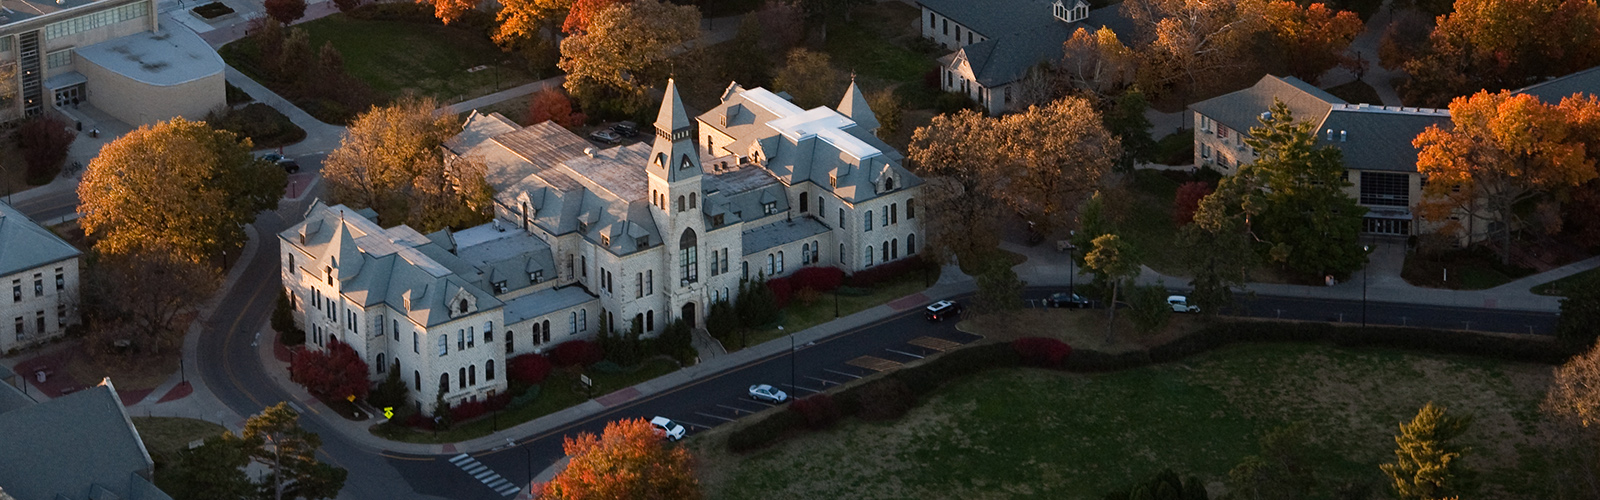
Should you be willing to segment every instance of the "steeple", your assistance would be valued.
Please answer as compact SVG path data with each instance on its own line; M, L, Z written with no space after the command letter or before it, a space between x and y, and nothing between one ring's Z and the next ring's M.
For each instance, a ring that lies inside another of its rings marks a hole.
M852 81L845 95L837 108L838 112L850 118L867 131L875 135L880 125L873 112L870 108L863 93L855 82L852 75Z
M669 78L657 119L654 124L658 134L667 134L670 138L672 133L689 127L690 123L688 117L678 93L674 79ZM676 141L676 137L671 137Z
M669 183L673 183L699 177L701 173L700 161L692 131L692 127L676 87L675 81L669 79L657 119L654 124L656 131L647 171L653 177L657 177Z

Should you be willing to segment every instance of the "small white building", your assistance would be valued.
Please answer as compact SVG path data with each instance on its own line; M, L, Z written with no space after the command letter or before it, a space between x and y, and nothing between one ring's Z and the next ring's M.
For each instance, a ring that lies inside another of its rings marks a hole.
M0 353L7 353L63 336L68 325L79 323L79 263L82 252L7 204L0 203L0 283L7 285L8 295L0 301L0 321L4 321L5 334L0 334Z
M595 337L602 321L621 332L637 321L646 336L658 335L675 319L699 326L711 304L735 299L741 280L788 275L805 266L833 266L852 272L916 255L921 228L914 201L922 181L899 165L900 155L872 135L878 123L853 84L839 108L802 110L776 93L731 85L717 108L693 120L669 81L651 142L600 150L550 121L522 128L497 114L470 116L460 134L445 144L446 161L483 160L496 193L496 222L458 232L445 231L424 235L404 225L383 229L371 211L316 204L305 220L280 234L283 280L312 346L323 347L335 339L352 345L373 368L374 381L400 369L417 407L430 411L440 389L451 404L505 391L505 360L520 354L541 352L563 341Z

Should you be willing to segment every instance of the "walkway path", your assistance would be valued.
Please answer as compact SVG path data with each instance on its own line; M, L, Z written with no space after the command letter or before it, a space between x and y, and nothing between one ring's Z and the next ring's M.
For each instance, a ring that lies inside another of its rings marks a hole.
M1360 79L1375 90L1382 103L1369 103L1393 106L1399 106L1403 103L1391 83L1403 74L1379 66L1379 49L1384 32L1393 19L1393 13L1390 0L1386 0L1383 5L1365 24L1365 30L1351 44L1347 52L1366 62L1367 69ZM1322 88L1327 88L1355 80L1355 75L1345 68L1336 67L1323 75L1320 81Z

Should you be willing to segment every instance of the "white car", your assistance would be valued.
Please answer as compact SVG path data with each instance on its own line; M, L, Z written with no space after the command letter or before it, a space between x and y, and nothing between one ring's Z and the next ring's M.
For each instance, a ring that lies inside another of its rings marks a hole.
M1186 296L1178 295L1172 295L1167 298L1168 303L1174 312L1185 313L1196 313L1200 311L1199 306L1188 304Z
M764 401L779 405L788 399L788 395L784 392L770 385L763 384L749 386L748 392L750 397L758 401Z
M683 426L665 417L657 416L651 419L650 423L663 435L670 441L676 441L680 440L686 435L687 429Z

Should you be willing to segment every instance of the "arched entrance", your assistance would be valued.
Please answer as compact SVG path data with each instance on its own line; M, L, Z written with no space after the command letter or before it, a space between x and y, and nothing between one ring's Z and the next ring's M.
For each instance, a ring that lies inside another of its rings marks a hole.
M682 317L686 323L691 328L695 328L697 319L695 302L687 302L682 309Z

